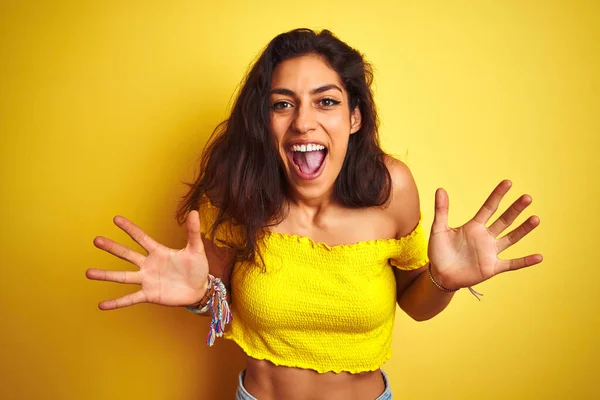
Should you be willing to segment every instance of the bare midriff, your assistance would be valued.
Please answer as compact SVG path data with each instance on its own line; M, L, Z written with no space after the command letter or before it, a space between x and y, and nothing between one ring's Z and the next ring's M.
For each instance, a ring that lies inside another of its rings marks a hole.
M385 391L385 384L380 370L352 374L348 372L335 373L329 372L321 374L314 370L291 367L278 366L266 360L258 360L247 356L246 371L244 381L244 387L250 394L260 400L273 400L277 399L296 400L355 400L376 399Z

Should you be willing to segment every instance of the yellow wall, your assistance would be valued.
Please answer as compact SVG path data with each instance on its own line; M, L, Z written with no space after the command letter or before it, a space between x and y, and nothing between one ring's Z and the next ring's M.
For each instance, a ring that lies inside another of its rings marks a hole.
M485 294L481 304L466 291L461 291L447 310L429 322L415 323L399 313L396 322L392 359L384 365L398 399L472 399L591 398L600 395L598 357L600 268L597 261L600 106L600 6L594 1L411 2L349 1L257 2L64 1L3 1L0 6L0 130L1 202L0 273L1 342L0 397L4 399L231 399L244 358L232 343L220 341L210 350L204 343L208 322L183 310L146 305L110 312L98 311L97 302L133 291L133 287L87 281L83 273L89 267L115 269L134 267L92 247L93 237L101 234L140 249L111 223L115 214L127 215L165 245L183 247L185 236L174 220L175 206L196 169L196 161L211 129L226 116L232 94L251 60L275 34L297 27L328 28L362 51L376 67L376 99L380 109L384 147L408 162L417 180L427 223L432 222L434 190L443 186L450 194L450 224L461 224L471 217L500 179L511 178L514 184L502 208L527 191L535 201L518 223L533 213L541 217L540 228L504 254L505 258L539 252L546 257L541 265L497 277L476 287Z

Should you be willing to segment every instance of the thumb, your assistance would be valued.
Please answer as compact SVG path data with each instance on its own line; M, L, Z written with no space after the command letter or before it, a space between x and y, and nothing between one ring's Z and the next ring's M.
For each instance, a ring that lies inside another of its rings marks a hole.
M196 253L204 253L204 247L201 236L200 223L200 218L198 210L193 210L188 213L186 220L186 225L188 240L187 247L191 252Z
M435 195L435 211L434 220L432 226L432 233L436 233L448 230L448 218L449 200L447 192L442 188L437 188Z

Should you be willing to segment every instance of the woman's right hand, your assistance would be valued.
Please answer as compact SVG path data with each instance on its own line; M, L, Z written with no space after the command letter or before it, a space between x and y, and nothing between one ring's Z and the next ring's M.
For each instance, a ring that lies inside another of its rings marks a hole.
M143 255L107 238L99 236L94 239L94 245L98 248L134 264L139 267L139 271L115 271L96 269L88 269L85 274L89 279L141 285L141 290L112 300L102 301L98 306L102 310L110 310L145 302L169 306L186 306L199 302L207 290L209 267L200 232L200 221L198 211L193 210L187 215L186 224L188 239L186 247L180 250L171 249L155 241L141 229L132 222L121 216L115 216L113 220L116 225L123 230L135 241L147 251L148 255Z

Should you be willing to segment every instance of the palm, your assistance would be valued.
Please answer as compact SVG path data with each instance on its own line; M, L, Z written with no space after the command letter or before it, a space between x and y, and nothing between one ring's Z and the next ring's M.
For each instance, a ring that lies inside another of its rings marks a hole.
M440 274L455 275L455 271L460 271L469 266L454 282L453 287L468 287L494 276L497 259L497 250L495 246L495 240L483 225L475 224L471 221L462 227L437 233L430 238L429 251L429 257L432 264L436 266Z
M139 267L139 271L113 271L94 269L90 269L86 272L86 276L91 279L125 283L141 284L140 290L116 299L102 302L99 307L106 310L128 306L142 302L146 302L170 306L180 306L189 305L199 300L204 292L209 270L208 263L201 240L199 221L197 211L192 211L188 216L186 223L188 234L188 244L184 249L178 250L171 249L156 242L132 222L123 217L115 217L114 222L147 251L149 255L145 256L109 239L97 236L94 241L95 246Z
M198 299L198 288L202 288L207 281L208 271L208 263L204 254L194 254L185 249L177 250L164 247L149 254L140 270L142 272L141 289L146 296L147 302L169 306L180 306L192 304Z
M521 225L502 238L496 237L512 224L516 218L531 202L531 198L527 194L521 197L489 227L485 225L496 210L502 198L511 186L510 181L504 181L499 184L486 201L475 217L459 228L451 228L447 227L448 200L445 191L441 190L440 196L436 196L436 215L430 235L428 255L436 274L446 288L456 288L472 286L505 271L518 269L540 263L543 258L539 254L512 260L502 260L498 257L499 253L516 243L539 224L539 218L531 217Z

